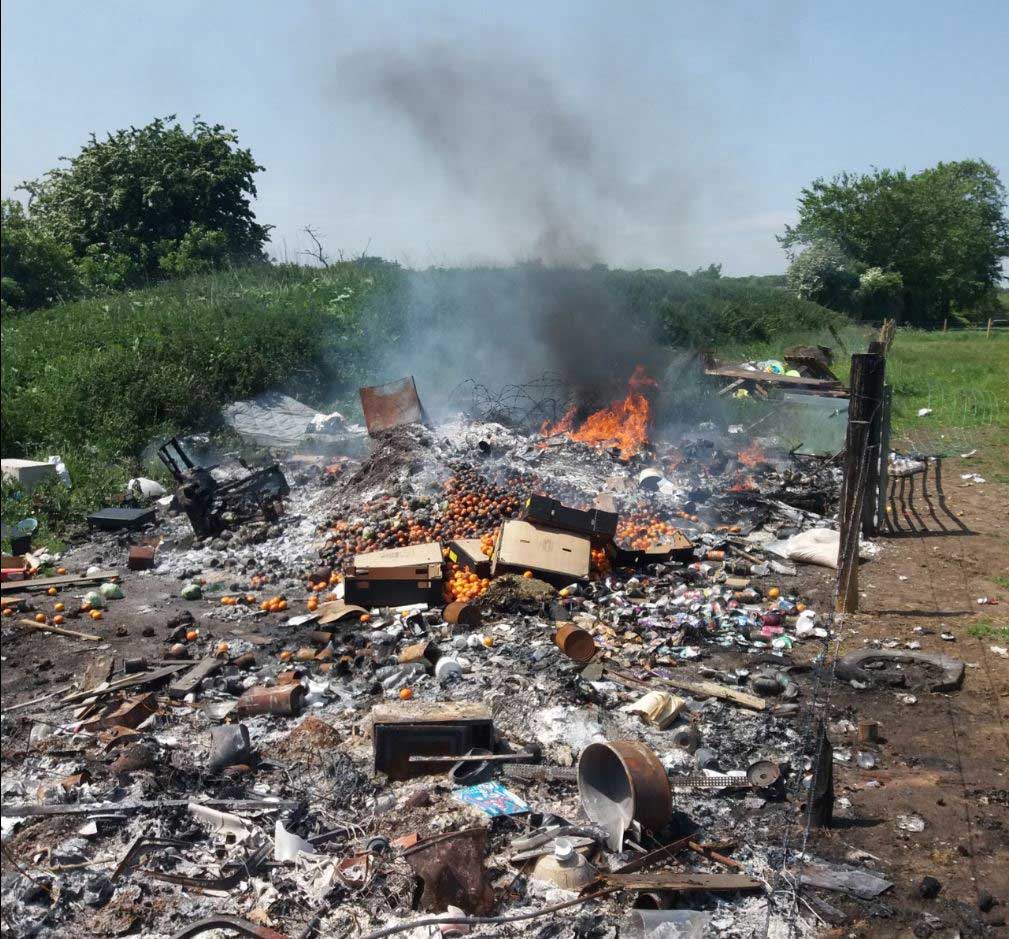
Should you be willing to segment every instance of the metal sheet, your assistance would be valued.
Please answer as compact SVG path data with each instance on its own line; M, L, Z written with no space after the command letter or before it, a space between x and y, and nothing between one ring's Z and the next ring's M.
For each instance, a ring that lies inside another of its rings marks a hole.
M425 422L425 414L418 395L413 377L409 376L402 379L377 386L359 388L359 392L369 435L374 435L405 424Z

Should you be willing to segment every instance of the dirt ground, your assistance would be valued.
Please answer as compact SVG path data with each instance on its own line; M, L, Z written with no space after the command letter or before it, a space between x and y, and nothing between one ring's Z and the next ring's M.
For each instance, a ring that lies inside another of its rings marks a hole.
M891 491L890 518L894 530L878 540L885 550L860 572L860 612L845 622L839 654L861 648L871 640L919 641L922 650L960 657L968 665L962 689L946 695L917 690L915 705L901 704L895 691L856 690L842 680L833 683L829 703L831 721L869 719L880 722L881 743L872 749L878 761L875 769L860 769L854 755L860 750L854 737L832 740L835 748L853 744L850 764L835 764L836 796L850 800L850 808L838 810L834 827L814 834L810 847L818 855L842 862L866 851L880 860L873 865L896 884L880 901L846 903L845 912L855 920L836 932L844 936L1004 935L1009 902L1009 661L990 648L1009 646L995 631L1009 625L1009 487L1002 483L1009 457L1001 448L969 459L949 458L910 485L897 483ZM914 813L926 821L921 833L899 830L895 818ZM938 897L927 901L918 895L919 883L928 875L942 883ZM979 472L987 481L981 485L961 478L966 472ZM989 912L983 912L986 892L999 901ZM998 602L979 606L982 596Z

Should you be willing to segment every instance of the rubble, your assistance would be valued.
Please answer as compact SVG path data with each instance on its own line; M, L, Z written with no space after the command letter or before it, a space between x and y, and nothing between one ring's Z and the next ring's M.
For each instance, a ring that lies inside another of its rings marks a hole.
M330 474L318 463L279 467L233 488L184 458L178 465L183 513L163 516L156 553L120 578L130 604L132 578L159 578L162 623L136 663L111 661L90 681L4 716L4 846L32 878L11 870L4 880L5 916L19 935L128 928L156 938L228 927L254 936L337 935L416 929L426 922L510 925L511 934L536 934L550 916L560 936L624 919L634 903L677 903L679 920L718 934L743 935L748 923L786 924L779 898L798 886L776 876L789 862L780 837L811 803L820 822L832 812L831 752L825 731L810 732L805 706L818 681L831 623L805 607L798 568L785 566L769 547L808 530L831 528L840 474L833 462L706 429L685 430L674 445L580 431L574 418L547 431L458 418L435 426L394 420L379 428L371 415L372 452ZM111 532L93 542L105 572L87 581L71 576L57 586L68 593L108 578L134 551ZM109 858L108 870L54 866L51 855L74 850L87 860ZM256 512L227 508L236 491ZM52 848L47 867L35 864L43 843ZM805 669L792 655L806 646Z

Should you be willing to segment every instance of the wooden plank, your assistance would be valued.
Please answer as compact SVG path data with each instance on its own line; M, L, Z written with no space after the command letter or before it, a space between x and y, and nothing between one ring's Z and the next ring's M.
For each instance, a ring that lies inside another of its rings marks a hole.
M665 871L652 873L604 873L599 876L606 885L632 890L699 891L724 892L764 890L765 886L763 882L746 875L718 873L695 873L676 871Z
M219 659L212 657L206 657L200 661L188 671L171 684L168 689L168 695L173 700L181 700L198 689L204 680L218 671L222 664Z
M47 589L52 586L66 586L104 581L119 578L119 572L115 570L99 571L94 576L78 575L66 575L44 578L34 578L26 580L0 584L0 594L11 594L20 591L34 592L38 590Z
M83 702L123 690L155 683L166 679L178 672L191 666L192 662L181 662L176 664L169 665L153 671L128 676L112 683L106 688L98 690L94 689L76 692L61 699L61 704L70 704Z
M621 683L646 690L652 690L657 685L665 685L676 689L735 703L753 710L765 710L768 703L762 698L714 682L703 680L696 681L665 675L661 676L650 674L644 679L639 679L608 667L604 670L604 676L609 676Z
M50 633L80 640L100 642L103 641L103 637L98 635L85 633L67 629L54 625L46 623L39 623L27 618L23 618L18 621L20 626L34 631Z
M714 366L705 369L705 374L711 376L762 382L773 384L789 385L836 390L844 387L841 382L822 379L810 378L749 370L737 367L725 366Z
M0 805L0 816L16 818L92 814L119 814L188 806L193 800L175 800L149 801L122 803L20 804L6 803ZM286 800L270 801L266 800L224 799L213 799L197 803L202 806L234 811L255 811L296 808L300 803L296 801Z

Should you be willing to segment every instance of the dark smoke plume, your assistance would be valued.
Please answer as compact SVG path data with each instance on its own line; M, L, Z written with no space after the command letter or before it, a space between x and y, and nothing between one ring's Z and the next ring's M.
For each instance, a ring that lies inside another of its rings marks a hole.
M461 202L473 203L519 257L533 262L509 270L429 271L413 275L407 334L398 353L387 362L387 378L412 371L426 395L444 392L468 377L490 386L529 380L549 371L578 387L605 392L609 386L623 385L638 362L656 369L659 353L646 324L636 321L629 297L619 295L592 265L598 263L605 232L631 217L639 223L669 212L682 219L690 187L635 183L626 176L612 133L565 103L555 88L533 64L513 56L493 59L439 46L394 53L384 52L355 57L347 70L367 104L402 121L421 144L432 172L446 175Z

